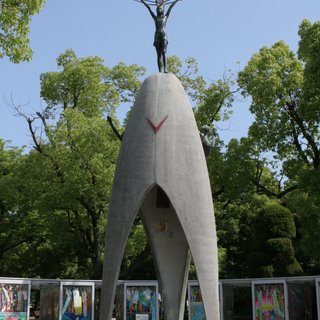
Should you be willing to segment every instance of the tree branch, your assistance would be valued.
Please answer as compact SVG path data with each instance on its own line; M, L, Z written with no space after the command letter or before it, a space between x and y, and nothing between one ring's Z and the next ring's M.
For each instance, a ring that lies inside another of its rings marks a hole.
M313 152L313 165L315 169L319 169L320 165L320 152L317 145L315 141L309 133L303 121L300 117L297 112L294 104L292 103L286 102L286 105L290 118L297 124L301 131L303 136L307 141Z
M36 136L36 132L32 125L35 119L27 118L26 119L26 120L28 124L29 131L31 134L31 136L35 146L34 148L40 153L42 154L43 152L43 148L41 144L37 139Z
M293 191L298 189L299 187L298 185L294 185L278 193L276 193L270 190L261 184L257 181L253 180L251 180L257 187L257 191L259 194L259 192L268 196L275 197L278 199L280 199L282 198L289 193Z
M24 243L29 242L29 241L34 239L36 237L33 235L29 237L19 241L5 248L1 248L1 254L2 254L15 248L19 246Z
M291 118L292 128L293 141L295 146L299 154L302 159L306 164L310 164L308 158L304 152L298 138L298 134L295 127L294 122Z
M53 169L57 176L57 177L62 185L64 182L64 176L57 161L54 159L48 154L45 151L43 144L37 139L36 134L36 130L33 125L33 123L36 119L40 119L44 127L44 129L49 140L50 140L50 135L48 135L48 126L46 122L45 116L39 112L36 112L36 116L28 116L23 112L21 111L21 107L15 105L13 101L11 106L15 111L17 116L24 118L27 122L29 131L31 135L34 145L34 149L40 154L45 157L48 158L51 163L53 167Z
M96 174L95 174L90 165L90 163L88 159L83 155L78 147L75 142L73 138L71 133L70 124L68 120L67 121L67 128L68 138L69 138L71 145L71 149L79 156L77 157L84 165L84 166L89 172L91 176L91 182L94 186L96 184L97 180Z
M278 192L277 198L280 199L287 194L293 191L298 189L299 187L298 185L294 185L290 187L289 187L281 192L279 194Z
M274 192L268 189L257 181L253 179L251 179L251 181L257 188L257 193L261 193L269 196L277 197L277 193Z
M119 140L122 141L123 137L123 134L120 134L116 127L114 125L111 117L109 116L107 116L107 120L109 124L111 127L111 128Z
M212 193L212 198L215 199L225 191L225 187L223 185L220 189L215 192Z

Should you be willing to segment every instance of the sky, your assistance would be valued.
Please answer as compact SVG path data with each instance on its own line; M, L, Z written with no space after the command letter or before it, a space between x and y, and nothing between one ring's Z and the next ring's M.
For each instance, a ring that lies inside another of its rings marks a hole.
M40 13L34 16L31 23L31 46L34 52L32 62L13 64L5 58L0 60L0 138L9 141L7 145L15 146L30 145L31 140L24 120L14 116L8 105L12 95L16 104L27 105L30 111L39 109L45 105L40 96L40 74L51 71L56 71L56 58L67 49L73 49L79 57L94 55L102 57L105 61L106 65L110 67L120 62L142 65L147 68L146 76L157 72L156 55L153 45L154 24L145 7L134 0L48 0ZM169 40L168 55L175 55L183 59L190 57L196 58L199 64L201 74L209 81L214 81L222 77L225 71L229 69L236 72L242 69L254 53L264 46L270 46L277 41L283 40L296 52L299 39L297 33L299 24L305 17L313 22L320 20L320 0L182 0L173 9L167 27ZM232 137L239 138L247 134L247 130L253 118L248 109L249 101L235 103L233 115L227 123L219 123L219 134L227 143ZM126 110L123 106L118 113L120 118L125 114Z

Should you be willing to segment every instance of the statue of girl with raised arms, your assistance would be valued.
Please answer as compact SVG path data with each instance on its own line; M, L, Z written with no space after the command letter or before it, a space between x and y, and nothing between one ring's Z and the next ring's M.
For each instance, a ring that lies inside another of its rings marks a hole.
M149 11L151 15L154 20L156 29L154 39L153 45L155 46L157 53L157 59L159 72L167 73L167 65L166 54L168 42L167 38L166 27L167 21L172 9L177 2L182 0L169 1L159 0L153 2L149 0L137 0L144 4ZM157 14L154 13L149 5L154 5L157 7L156 12ZM164 13L165 9L165 5L167 5L170 4L170 5L166 13Z

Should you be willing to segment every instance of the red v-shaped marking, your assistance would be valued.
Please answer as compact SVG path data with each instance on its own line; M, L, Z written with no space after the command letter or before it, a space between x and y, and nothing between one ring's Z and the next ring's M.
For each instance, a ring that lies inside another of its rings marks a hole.
M146 119L148 123L153 130L155 134L159 131L164 123L168 117L167 115L158 125L154 125L152 121L147 117Z

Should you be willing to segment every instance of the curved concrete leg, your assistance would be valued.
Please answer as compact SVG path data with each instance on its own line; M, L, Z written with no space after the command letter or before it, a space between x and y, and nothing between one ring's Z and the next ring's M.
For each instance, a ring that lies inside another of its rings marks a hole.
M189 247L183 230L181 226L176 213L172 205L167 208L156 208L157 192L159 187L155 186L148 194L142 204L140 210L140 214L146 230L154 256L155 264L162 298L165 320L183 320L186 290L190 260Z
M132 210L132 208L139 208L145 193L150 189L146 185L142 184L138 187L134 189L136 190L130 194L119 192L113 192L107 225L107 230L104 261L102 290L101 295L100 320L111 320L112 316L115 294L121 265L128 237L138 210ZM125 189L128 187L125 182L120 179L115 184L113 190L116 190L120 187Z
M128 222L127 224L122 225L122 222L122 221L110 218L108 224L108 230L106 246L105 260L103 272L103 283L101 295L100 319L103 320L111 319L112 315L116 288L123 256L125 248L132 224L132 222ZM120 224L122 227L120 230L118 227Z
M211 208L210 210L211 196L205 192L205 184L195 181L191 188L180 185L180 191L184 200L177 201L176 191L167 194L175 208L190 249L196 269L202 296L206 317L209 320L220 320L220 315L219 310L218 263L217 244L215 228L215 222L211 203ZM173 184L168 190L177 190L177 186ZM202 196L202 202L200 200Z
M206 235L208 229L202 228L203 231L193 235L189 237L189 243L191 252L196 270L199 283L201 290L202 298L206 315L206 319L211 319L216 320L220 319L219 308L219 292L218 269L218 265L216 255L210 254L216 246L215 242L210 240L210 237Z

